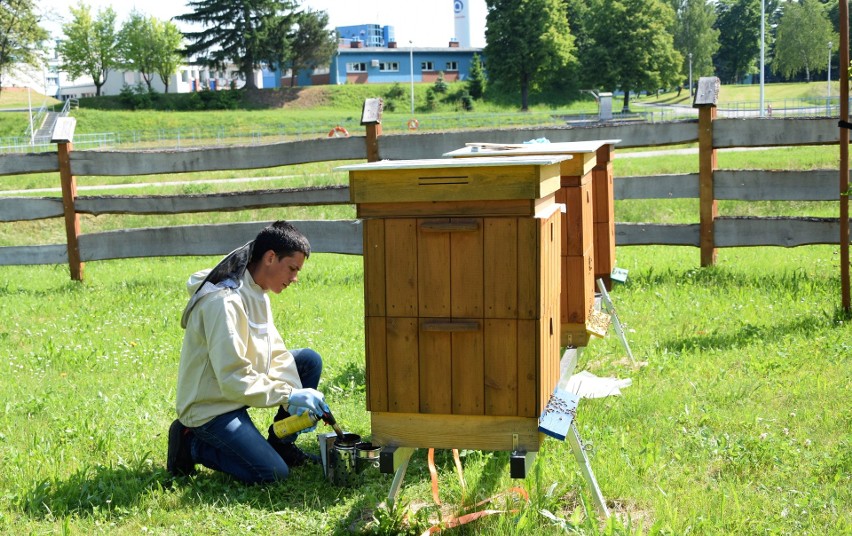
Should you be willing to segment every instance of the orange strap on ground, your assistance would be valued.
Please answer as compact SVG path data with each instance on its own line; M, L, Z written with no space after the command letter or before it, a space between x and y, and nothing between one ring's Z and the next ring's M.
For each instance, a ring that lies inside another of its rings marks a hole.
M459 478L460 484L462 490L463 498L466 494L466 486L464 478L458 449L453 449L453 453L456 470Z
M441 504L439 496L438 487L438 482L437 473L434 460L434 448L430 448L428 451L428 468L430 473L432 486L432 490L433 500L437 506Z
M466 514L456 517L450 517L441 525L435 525L426 530L422 536L426 536L440 532L442 530L456 527L476 520L491 515L509 512L510 513L517 513L517 509L511 510L482 510ZM439 496L437 472L434 460L434 448L430 448L427 457L429 470L431 478L433 499L436 505L441 505ZM529 497L527 492L523 488L517 487L512 487L504 492L479 502L469 508L477 508L493 501L499 497L508 493L513 492L524 498L525 501L529 502ZM460 480L463 491L465 490L465 486L458 449L453 449L454 461Z

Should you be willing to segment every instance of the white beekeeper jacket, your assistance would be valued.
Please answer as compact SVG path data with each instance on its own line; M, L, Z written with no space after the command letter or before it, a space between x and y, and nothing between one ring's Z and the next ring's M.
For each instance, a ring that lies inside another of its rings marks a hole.
M272 407L287 403L292 389L302 387L293 356L286 348L282 338L274 325L268 296L254 281L247 269L238 281L230 279L215 285L204 281L210 270L203 270L192 275L186 284L191 297L183 316L185 331L179 365L176 408L180 422L189 428L205 424L217 416L246 406L257 407Z

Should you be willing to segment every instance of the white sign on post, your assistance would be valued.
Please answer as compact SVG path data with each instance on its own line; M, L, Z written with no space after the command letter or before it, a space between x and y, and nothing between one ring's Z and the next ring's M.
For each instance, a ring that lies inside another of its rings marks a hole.
M56 121L52 135L51 143L69 143L73 141L73 137L76 124L76 119L72 117L59 117Z

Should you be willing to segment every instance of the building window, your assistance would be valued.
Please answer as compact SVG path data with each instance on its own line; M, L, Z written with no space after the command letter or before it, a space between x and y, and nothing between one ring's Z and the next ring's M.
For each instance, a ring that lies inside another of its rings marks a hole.
M421 62L421 70L424 71L434 71L434 67L432 62L430 61L423 61L425 62Z
M381 72L399 72L399 62L382 62L378 65Z
M367 68L366 63L362 62L354 62L350 63L346 63L346 73L363 73L367 72Z
M446 62L446 71L458 71L458 63L455 61L450 61Z

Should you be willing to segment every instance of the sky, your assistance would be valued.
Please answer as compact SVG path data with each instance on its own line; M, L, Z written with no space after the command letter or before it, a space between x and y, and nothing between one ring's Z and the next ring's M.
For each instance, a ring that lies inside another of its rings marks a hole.
M301 0L301 7L328 12L330 27L366 24L378 24L382 26L393 26L399 47L407 47L410 40L414 47L445 47L455 35L454 1L468 1L471 47L485 47L484 24L486 13L485 0L424 0L414 1L392 0ZM164 20L189 12L185 0L147 0L143 1L81 0L90 7L93 15L100 9L112 5L120 25L134 8L143 13ZM61 24L70 20L69 5L77 5L79 0L36 0L36 4L43 12L46 22L44 26L57 37L61 37Z

